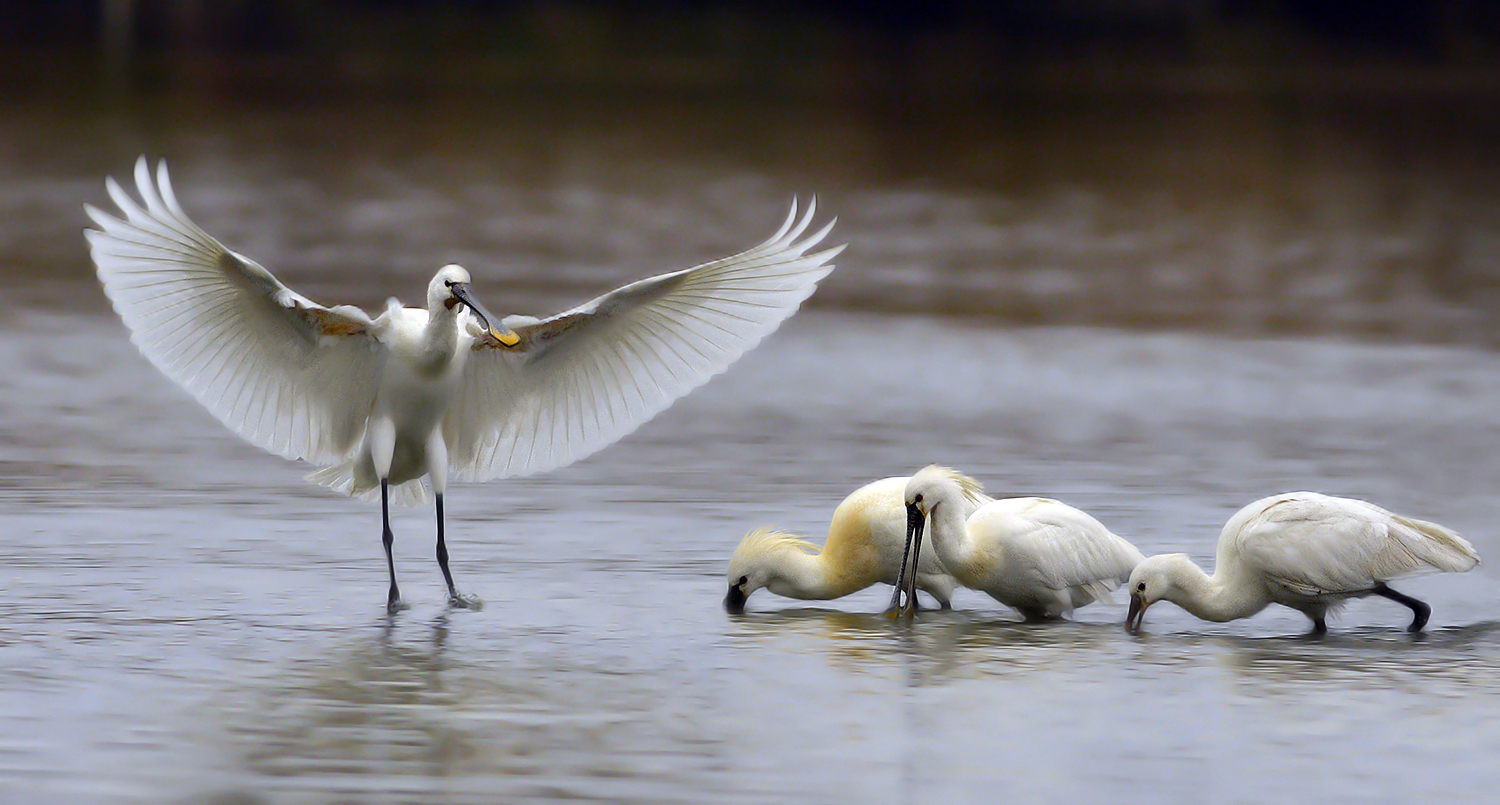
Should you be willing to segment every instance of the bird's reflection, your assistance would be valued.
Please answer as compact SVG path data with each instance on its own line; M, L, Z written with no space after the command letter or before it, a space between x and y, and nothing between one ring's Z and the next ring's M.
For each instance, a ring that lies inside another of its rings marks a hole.
M449 618L446 612L427 623L401 622L400 617L384 616L362 638L337 646L328 654L296 663L282 674L283 684L271 692L261 709L248 714L244 731L253 738L248 760L253 769L283 776L330 768L357 774L376 774L397 771L444 774L477 752L467 733L440 715L457 704L460 697L447 686Z
M855 672L875 672L898 665L905 667L910 685L937 683L951 677L1031 673L1108 643L1123 643L1126 637L1117 625L1086 622L1026 623L1012 613L987 611L923 611L914 620L896 620L883 613L857 613L821 608L798 608L739 616L738 623L743 633L760 640L808 639L837 666Z
M503 794L523 797L547 790L559 796L587 786L600 776L633 777L667 749L713 758L730 742L703 721L692 700L664 700L661 681L579 653L547 632L515 630L478 633L483 622L444 612L428 619L413 619L410 612L384 617L359 634L284 669L274 686L263 692L236 718L249 768L271 778L336 774L351 790L379 789L392 777L479 781L489 777L509 780Z
M1500 643L1500 622L1482 622L1465 626L1436 630L1417 636L1377 628L1359 629L1315 640L1302 637L1280 638L1253 638L1217 635L1204 641L1217 650L1218 664L1232 672L1235 681L1261 695L1297 695L1329 686L1398 689L1409 685L1431 692L1448 688L1453 693L1500 692L1500 679L1493 674L1494 654Z
M1325 683L1382 685L1417 684L1500 690L1500 680L1488 672L1500 638L1500 622L1485 622L1433 631L1421 637L1374 627L1311 640L1308 636L1256 637L1215 634L1128 635L1114 623L1074 622L1026 623L1003 612L925 611L913 621L898 621L880 613L857 613L821 608L794 608L771 613L747 614L736 620L739 632L758 641L798 642L824 655L833 666L852 673L902 673L907 685L920 686L961 679L1056 674L1119 664L1120 668L1187 667L1205 663L1229 670L1239 684L1260 688L1262 693L1288 692Z

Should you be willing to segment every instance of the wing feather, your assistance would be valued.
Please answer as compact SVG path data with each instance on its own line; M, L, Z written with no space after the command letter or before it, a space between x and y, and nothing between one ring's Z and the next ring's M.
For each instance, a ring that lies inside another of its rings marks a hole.
M1252 503L1232 518L1224 530L1233 536L1229 543L1243 561L1260 570L1270 582L1302 595L1312 596L1366 592L1378 583L1414 573L1468 570L1480 561L1470 542L1442 526L1401 517L1365 501L1301 492L1276 496Z
M1003 541L1002 547L1007 565L1021 569L1046 588L1060 591L1075 588L1087 589L1097 598L1107 597L1107 592L1124 583L1143 556L1134 545L1111 532L1100 521L1083 511L1048 498L999 499L981 508L997 514L995 536Z
M547 320L511 318L506 321L522 341L509 351L481 334L465 366L460 396L445 418L444 433L456 475L473 480L531 474L571 463L615 441L724 369L775 329L798 308L833 267L830 262L844 247L808 253L831 232L832 222L806 237L817 207L814 200L799 217L796 203L772 238L745 252L692 268L635 282Z
M379 325L353 307L325 308L290 290L258 264L233 252L193 223L176 200L164 162L153 176L143 156L136 164L134 177L139 203L111 177L105 187L122 218L86 205L87 214L98 228L84 232L105 293L130 331L132 341L149 360L243 438L277 455L330 465L345 459L357 445L373 402L385 354L377 340Z

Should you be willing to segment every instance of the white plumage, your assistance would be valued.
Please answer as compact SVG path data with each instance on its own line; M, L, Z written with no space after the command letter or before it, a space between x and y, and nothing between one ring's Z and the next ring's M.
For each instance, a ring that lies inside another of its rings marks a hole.
M1055 618L1109 596L1109 592L1122 584L1143 555L1089 514L1050 498L1029 497L994 500L968 512L953 503L961 498L962 487L953 481L956 473L941 467L929 467L911 478L904 492L912 552L919 558L925 519L931 520L932 544L944 566L962 585L985 592L1031 619Z
M106 185L123 218L86 207L98 229L85 232L104 289L143 354L239 435L274 454L324 467L310 478L349 493L415 502L425 499L424 475L438 495L439 557L454 601L462 603L451 583L442 536L441 497L449 469L470 480L520 476L563 466L609 445L727 367L789 317L833 268L830 262L843 246L813 252L834 224L806 236L816 204L799 217L795 202L783 226L766 242L738 255L636 282L547 320L516 316L500 321L472 298L467 270L447 265L431 280L424 308L405 308L394 301L375 319L351 306L324 307L290 290L257 263L226 248L190 220L174 197L164 162L153 177L143 157L134 168L139 204L111 178ZM399 602L392 569L391 605Z
M775 529L758 528L745 535L731 557L727 571L728 591L723 603L729 612L742 612L747 598L762 587L777 595L806 600L827 600L849 595L877 583L896 584L900 575L906 540L906 515L903 496L909 477L901 476L874 481L850 493L835 509L823 547ZM933 552L921 557L914 585L934 596L944 608L948 607L956 583ZM989 501L977 482L968 481L958 505L968 512Z
M1209 577L1183 553L1150 557L1137 568L1129 581L1133 605L1126 625L1138 627L1146 608L1159 599L1173 601L1200 618L1220 622L1247 617L1276 602L1308 614L1318 633L1326 631L1326 614L1347 599L1375 594L1403 603L1415 613L1409 631L1420 631L1431 612L1428 605L1390 589L1385 582L1421 572L1463 572L1481 561L1471 543L1441 525L1397 515L1365 501L1302 491L1267 497L1249 504L1229 519L1219 537L1215 572Z

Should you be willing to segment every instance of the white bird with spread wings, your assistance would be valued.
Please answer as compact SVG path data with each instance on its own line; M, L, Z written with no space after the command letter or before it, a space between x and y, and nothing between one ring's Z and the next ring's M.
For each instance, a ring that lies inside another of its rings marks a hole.
M345 492L382 499L383 539L390 575L388 607L402 607L391 555L390 502L425 502L424 476L437 500L437 556L454 606L478 604L454 587L444 539L442 504L448 473L469 481L521 476L564 466L613 443L727 367L778 327L814 290L843 246L811 252L830 232L833 222L807 236L816 203L798 218L796 202L782 227L767 242L737 255L630 284L551 318L496 317L474 298L467 270L453 264L440 269L427 288L425 308L403 307L394 300L375 318L352 306L323 307L289 289L255 261L233 252L190 220L173 194L164 162L153 175L143 156L134 168L139 203L110 178L106 187L123 218L86 206L98 229L85 231L103 288L143 354L237 434L269 452L321 466L308 478Z

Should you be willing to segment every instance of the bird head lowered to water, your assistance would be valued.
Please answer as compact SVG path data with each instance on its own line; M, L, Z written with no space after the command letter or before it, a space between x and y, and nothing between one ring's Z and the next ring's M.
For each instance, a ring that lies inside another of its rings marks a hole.
M440 308L451 310L461 304L467 307L478 320L481 330L505 347L514 347L520 343L520 337L501 322L500 318L491 313L474 298L471 288L471 276L467 270L455 264L449 264L438 271L429 285L428 294L428 307L431 312Z
M763 526L752 531L744 537L731 558L727 573L728 588L724 602L725 610L732 614L742 613L749 596L759 589L769 587L776 593L796 597L793 590L786 588L790 581L781 575L786 555L792 552L815 557L820 551L819 547L794 535Z
M1181 552L1147 557L1132 572L1128 582L1130 600L1126 623L1127 630L1138 631L1143 621L1146 609L1158 601L1169 598L1177 584L1176 579L1191 572L1182 565L1191 563L1190 558Z

